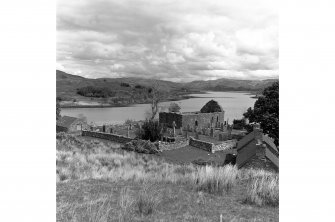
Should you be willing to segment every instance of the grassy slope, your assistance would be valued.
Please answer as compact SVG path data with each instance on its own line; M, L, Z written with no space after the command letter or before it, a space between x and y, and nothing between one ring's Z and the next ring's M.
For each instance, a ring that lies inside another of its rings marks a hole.
M64 134L58 134L57 145L57 221L219 221L221 213L225 221L253 220L258 221L278 221L278 175L270 173L255 171L240 171L232 167L217 168L211 167L206 168L189 165L178 165L170 164L152 155L142 155L134 153L124 152L112 143L84 139L79 136L71 136ZM152 209L151 213L145 214L143 209ZM257 187L254 182L262 185ZM257 190L257 196L252 192Z

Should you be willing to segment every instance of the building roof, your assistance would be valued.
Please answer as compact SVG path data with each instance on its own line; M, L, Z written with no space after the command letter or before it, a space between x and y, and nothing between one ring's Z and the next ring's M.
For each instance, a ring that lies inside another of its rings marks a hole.
M249 143L255 140L258 142L262 142L263 145L265 145L264 150L265 148L265 154L266 158L270 160L278 169L279 167L279 154L278 150L276 146L273 142L271 138L267 136L262 133L260 139L261 137L260 141L257 140L257 133L258 132L254 131L247 135L239 141L238 140L237 151L238 151L237 160L236 164L240 167L241 167L251 159L256 153L257 146L261 145L261 144L253 146L247 146ZM248 148L249 149L245 150L244 149ZM243 154L241 152L243 149Z
M76 121L77 119L78 121L78 118L67 116L62 116L60 120L58 120L56 124L59 126L66 127L66 128L70 127L70 125Z

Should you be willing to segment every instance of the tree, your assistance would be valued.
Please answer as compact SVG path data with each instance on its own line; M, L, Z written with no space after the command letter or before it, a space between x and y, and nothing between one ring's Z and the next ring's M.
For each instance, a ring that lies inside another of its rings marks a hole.
M259 97L255 103L253 110L250 106L245 114L243 114L245 118L249 118L249 122L255 122L260 123L260 125L263 130L263 132L267 134L274 139L274 142L278 147L279 143L279 82L275 82L270 86L264 89L262 96Z
M221 112L223 111L221 107L218 103L217 101L211 100L205 104L201 109L200 112L202 113L206 113Z
M142 129L139 129L136 133L138 137L139 138L145 140L149 140L153 142L159 140L161 135L161 125L160 125L158 120L152 120L146 119L142 126Z
M56 99L56 120L59 120L61 118L60 111L61 113L60 102L59 101L61 100Z
M174 112L175 113L179 112L181 108L178 104L173 102L174 103L171 103L168 109L169 109L169 112Z
M149 116L149 119L152 120L154 119L159 110L159 109L158 105L161 99L161 95L159 91L158 92L158 87L154 87L148 89L149 96L151 100L151 112Z

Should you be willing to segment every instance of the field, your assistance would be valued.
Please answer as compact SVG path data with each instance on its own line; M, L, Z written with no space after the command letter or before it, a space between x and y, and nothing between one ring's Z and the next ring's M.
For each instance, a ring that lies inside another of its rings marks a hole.
M279 213L278 205L279 201L278 175L264 171L244 170L238 170L232 166L220 167L201 167L188 164L173 164L166 161L161 157L133 153L124 151L114 144L93 139L89 140L81 137L62 133L57 135L57 156L56 160L57 170L56 174L57 180L57 221L220 221L220 217L225 221L278 221Z

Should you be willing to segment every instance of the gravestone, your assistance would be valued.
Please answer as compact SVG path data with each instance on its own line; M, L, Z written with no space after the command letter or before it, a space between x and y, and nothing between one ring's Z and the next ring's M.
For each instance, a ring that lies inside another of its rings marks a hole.
M130 122L129 127L129 129L132 130L132 124Z
M213 137L214 137L214 129L212 127L210 130L210 136Z
M113 128L110 128L110 133L113 134Z
M224 131L224 125L225 124L221 123L221 128L220 126L221 131Z
M177 136L176 135L175 130L176 124L174 120L172 124L173 130L173 137Z
M195 139L199 139L199 135L198 132L195 132Z
M107 126L103 125L102 130L102 132L106 132L106 127Z
M129 130L130 127L128 125L127 130L127 137L129 138L130 137Z

